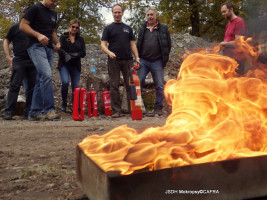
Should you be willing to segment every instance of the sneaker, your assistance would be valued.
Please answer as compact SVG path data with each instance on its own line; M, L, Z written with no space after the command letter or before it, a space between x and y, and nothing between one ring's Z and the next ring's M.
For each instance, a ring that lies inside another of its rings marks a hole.
M26 112L24 112L23 118L24 120L28 120L28 113Z
M115 113L111 115L113 116L110 117L115 118L119 118L120 117L120 113L118 112Z
M163 115L163 111L161 110L155 110L155 115L162 116Z
M37 121L36 117L30 116L28 118L29 121Z
M151 112L146 113L146 116L149 117L154 117L155 116L155 112L153 111Z
M28 119L30 121L44 121L48 119L47 116L48 115L42 114L35 116L29 116Z
M61 110L62 112L66 113L67 103L62 103Z
M62 112L66 113L66 107L62 106L61 109Z
M4 118L4 120L13 120L11 112L6 112Z
M158 116L162 116L163 115L163 111L161 110L155 110L146 114L147 117L155 117L155 115Z
M52 111L48 111L50 112L46 113L48 121L49 120L61 119L59 118L61 117L57 114L56 114L54 110Z

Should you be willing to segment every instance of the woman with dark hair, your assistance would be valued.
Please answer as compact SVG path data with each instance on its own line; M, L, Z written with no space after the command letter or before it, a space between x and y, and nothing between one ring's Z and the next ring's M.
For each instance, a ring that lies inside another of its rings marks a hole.
M74 19L70 21L68 31L63 33L60 38L61 48L59 52L59 58L58 67L62 83L61 91L62 99L62 104L61 111L66 112L67 104L68 89L70 80L71 80L72 94L72 102L73 100L73 95L74 89L78 87L78 84L80 80L81 68L81 58L85 57L86 51L84 39L80 36L79 32L80 24L78 19Z

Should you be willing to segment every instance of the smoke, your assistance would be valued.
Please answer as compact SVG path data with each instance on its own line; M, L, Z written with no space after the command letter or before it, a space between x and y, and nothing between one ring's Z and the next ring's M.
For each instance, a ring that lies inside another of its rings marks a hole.
M260 34L261 32L266 31L267 31L267 11L266 0L248 0L247 3L247 8L246 8L248 15L248 28L249 36L256 36Z

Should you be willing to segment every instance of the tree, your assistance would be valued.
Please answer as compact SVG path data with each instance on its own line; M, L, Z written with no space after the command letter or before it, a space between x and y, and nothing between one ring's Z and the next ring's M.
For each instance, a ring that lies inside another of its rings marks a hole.
M267 29L266 22L266 20L264 24L259 24L259 15L263 12L267 12L267 4L265 0L244 0L243 2L244 12L248 14L249 18L248 17L248 22L249 32L250 36L254 36L253 35L258 33L264 29L266 30Z
M92 1L88 0L65 0L59 2L59 6L57 6L56 10L58 14L58 22L57 33L59 34L64 31L68 29L69 24L68 24L70 20L75 18L79 19L81 23L81 27L80 32L83 37L87 43L100 43L100 37L99 33L103 30L104 22L103 17L100 12L100 8L104 5L108 6L110 4L109 0L96 0ZM19 17L22 9L34 3L39 2L38 0L23 0L19 1L13 0L0 1L1 20L0 21L0 38L4 38L10 26L19 21Z
M140 27L140 26L146 19L146 14L145 12L149 5L152 6L156 4L156 2L154 1L144 0L138 1L140 0L133 0L135 1L130 1L127 3L125 3L125 7L130 11L130 17L127 21L132 28L134 32L134 34L136 37Z
M126 0L117 0L116 2L109 0L65 0L59 2L59 6L55 9L58 13L58 33L60 33L67 30L69 21L74 18L78 18L81 22L81 27L80 31L82 35L87 43L99 43L101 34L104 26L104 20L102 15L100 12L101 7L109 8L116 3L120 3L121 4L130 11L130 17L126 22L130 24L136 34L139 30L140 26L145 20L145 11L150 5L156 8L158 12L158 17L161 22L167 24L171 33L190 33L191 35L203 37L212 40L220 41L223 39L226 23L220 12L221 4L226 0ZM23 8L39 1L40 0L22 0L18 1L14 0L6 0L4 1L0 1L0 38L3 38L6 34L11 25L19 21L19 17ZM232 0L236 7L235 13L253 24L252 18L256 16L255 12L250 12L262 9L266 9L266 0Z
M139 27L141 23L140 18L144 21L145 19L145 8L151 5L155 7L158 11L159 20L163 23L167 24L171 33L181 32L184 33L190 33L191 35L205 37L211 40L222 40L224 35L224 31L226 23L220 12L221 4L226 1L224 0L161 0L147 1L133 0L129 2L128 7L132 12L131 18L129 20L130 24L134 27ZM236 6L242 17L246 17L246 13L242 11L244 5L242 0L231 0Z
M0 1L0 23L0 38L4 38L11 26L18 22L20 18L22 10L20 2L19 2L15 0L7 0L3 1Z
M100 13L98 4L96 1L78 0L64 0L66 1L61 1L59 7L57 8L58 16L58 33L65 31L68 29L70 20L74 19L75 18L80 20L81 26L80 32L81 34L84 38L86 42L93 43L98 43L100 39L100 37L98 33L103 27L103 18Z

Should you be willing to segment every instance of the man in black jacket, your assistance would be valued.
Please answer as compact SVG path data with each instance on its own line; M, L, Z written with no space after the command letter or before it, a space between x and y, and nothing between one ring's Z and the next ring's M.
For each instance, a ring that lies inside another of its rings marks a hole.
M155 87L156 95L156 101L154 107L154 112L149 114L148 116L154 116L155 114L162 115L163 102L164 98L164 68L166 64L169 59L169 55L171 48L171 41L170 34L166 25L160 23L157 19L157 11L153 8L148 8L146 12L146 16L147 20L141 27L138 36L137 46L140 58L141 67L138 73L140 79L141 85L141 89L145 82L146 77L149 72L151 72Z

